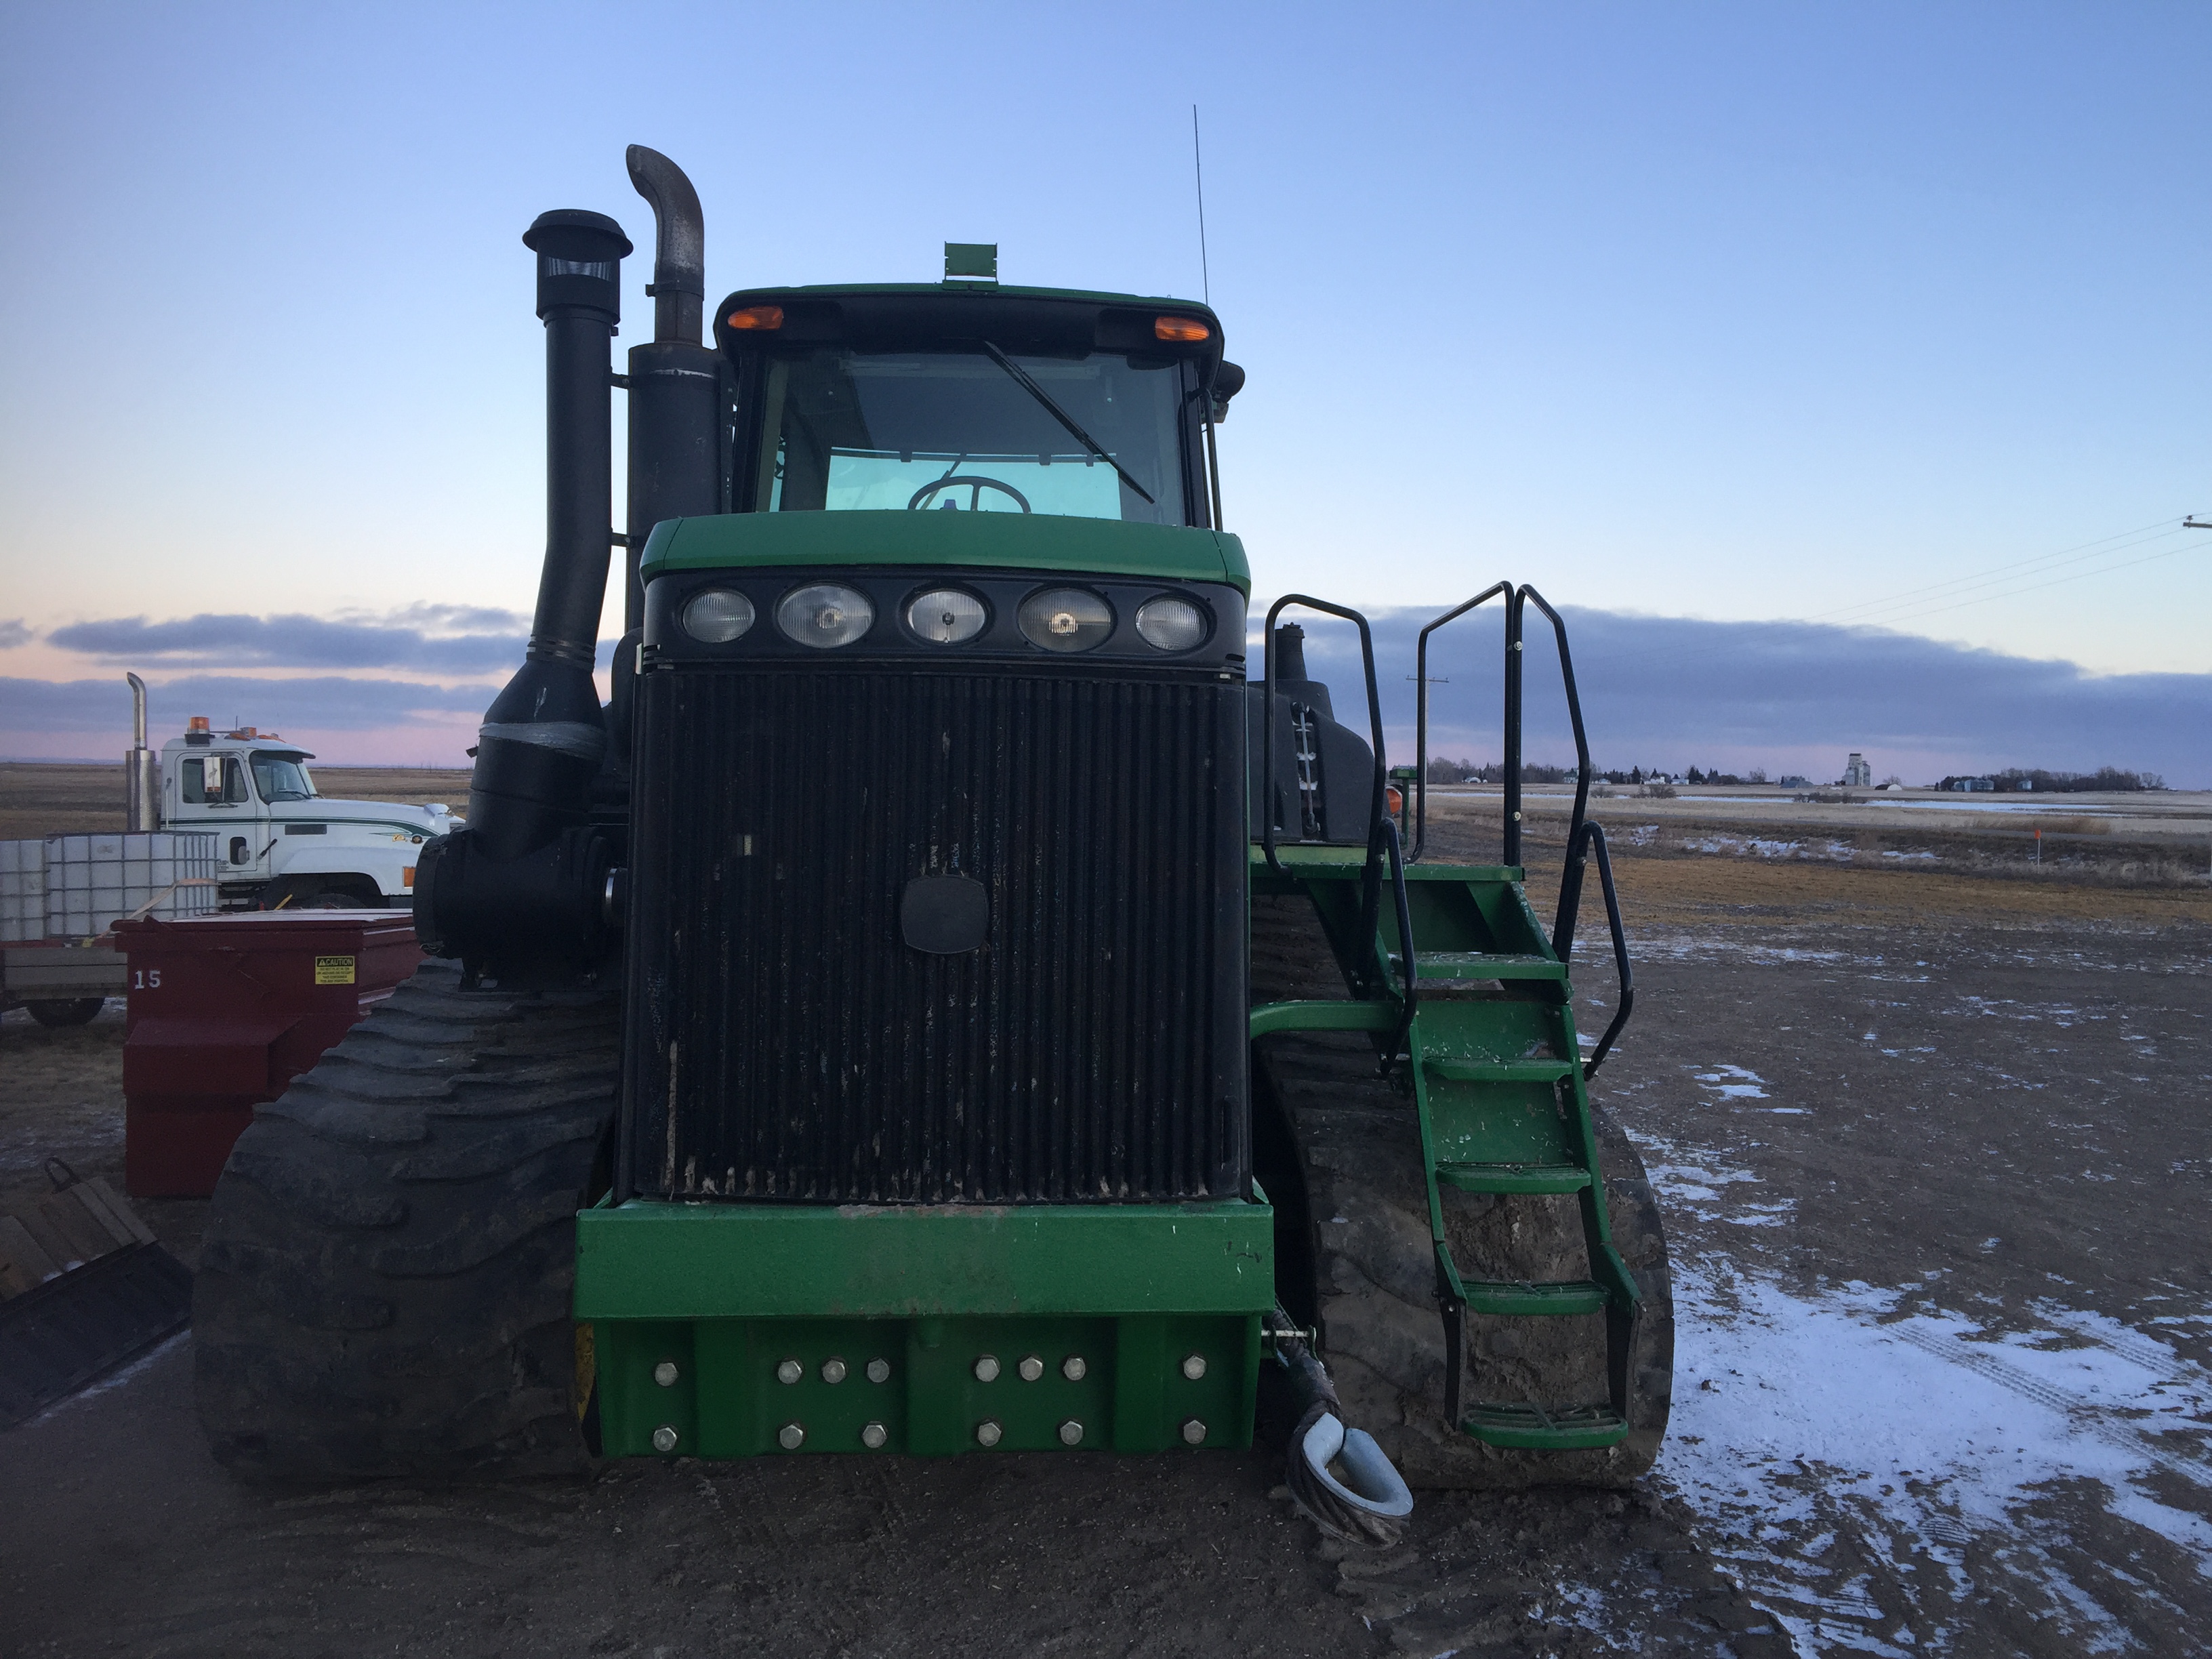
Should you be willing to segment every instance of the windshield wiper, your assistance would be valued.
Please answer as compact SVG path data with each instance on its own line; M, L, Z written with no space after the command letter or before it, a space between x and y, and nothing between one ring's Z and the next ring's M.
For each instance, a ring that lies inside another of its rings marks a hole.
M1026 372L988 339L980 342L994 361L1092 453L1112 467L1122 480L1149 504L1157 505L1156 498L1093 438Z

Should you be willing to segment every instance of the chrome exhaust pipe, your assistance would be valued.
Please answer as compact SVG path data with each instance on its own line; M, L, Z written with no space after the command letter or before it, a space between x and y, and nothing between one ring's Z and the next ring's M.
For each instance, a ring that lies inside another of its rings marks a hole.
M715 514L723 510L721 464L717 437L723 380L719 353L702 343L704 218L696 189L678 164L650 148L631 144L625 154L629 177L655 215L655 260L649 293L654 301L654 339L629 350L625 379L629 416L624 635L642 627L642 589L638 573L640 558L653 527L663 520ZM614 735L618 751L626 748L627 730L618 727Z
M647 292L655 300L654 341L702 346L704 289L703 216L696 189L679 167L666 156L643 145L629 145L624 160L635 189L649 202L657 221L653 281Z
M158 830L161 785L158 757L148 746L148 700L146 684L134 672L125 675L133 694L133 740L125 757L126 831L136 834Z

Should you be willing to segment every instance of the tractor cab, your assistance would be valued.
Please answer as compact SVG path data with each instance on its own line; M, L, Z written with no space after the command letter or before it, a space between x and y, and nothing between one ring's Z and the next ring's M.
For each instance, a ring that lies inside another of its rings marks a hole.
M968 511L1028 514L1198 528L1218 524L1207 463L1208 430L1243 375L1221 360L1221 325L1208 308L1187 301L964 283L959 285L755 289L732 294L720 309L714 336L736 381L730 507L737 512Z

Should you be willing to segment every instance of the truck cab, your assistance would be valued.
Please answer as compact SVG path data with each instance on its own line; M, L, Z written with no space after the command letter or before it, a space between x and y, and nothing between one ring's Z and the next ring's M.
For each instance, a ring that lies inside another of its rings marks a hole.
M420 849L430 837L447 833L460 823L442 803L422 806L328 798L320 793L307 765L313 755L252 726L216 733L204 717L194 717L186 733L165 744L161 755L160 824L163 830L216 833L220 838L220 897L224 908L382 908L410 902Z

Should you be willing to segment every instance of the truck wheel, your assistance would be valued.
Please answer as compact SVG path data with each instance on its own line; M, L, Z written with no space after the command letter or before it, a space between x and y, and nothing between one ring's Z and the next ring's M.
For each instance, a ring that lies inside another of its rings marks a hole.
M310 1480L550 1473L583 1468L575 1334L571 1321L575 1212L599 1188L619 1070L618 1000L612 991L526 994L461 990L458 965L433 958L271 1104L261 1108L233 1152L211 1200L195 1286L193 1320L198 1411L217 1460L248 1478Z
M1673 1369L1672 1291L1658 1209L1637 1151L1604 1114L1595 1121L1612 1235L1643 1296L1631 1354L1630 1434L1604 1449L1539 1452L1494 1449L1446 1425L1445 1359L1417 1122L1410 1097L1378 1076L1373 1048L1364 1038L1347 1034L1273 1037L1255 1047L1255 1107L1256 1149L1275 1144L1289 1152L1259 1175L1280 1213L1305 1214L1307 1237L1279 1243L1279 1271L1309 1276L1284 1286L1286 1309L1320 1325L1323 1353L1351 1423L1372 1433L1414 1486L1468 1488L1570 1483L1624 1487L1650 1469L1666 1429ZM1604 1317L1496 1318L1468 1315L1462 1397L1572 1406L1607 1397ZM1571 1197L1498 1197L1447 1193L1447 1235L1462 1274L1491 1280L1579 1280L1590 1275L1577 1205ZM1255 897L1252 933L1254 1001L1344 995L1342 981L1310 903L1302 898Z
M104 998L92 997L66 1000L45 1000L27 1001L24 1005L34 1020L45 1028L63 1029L84 1025L94 1018L104 1006Z

